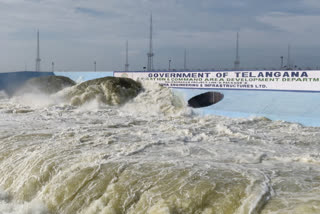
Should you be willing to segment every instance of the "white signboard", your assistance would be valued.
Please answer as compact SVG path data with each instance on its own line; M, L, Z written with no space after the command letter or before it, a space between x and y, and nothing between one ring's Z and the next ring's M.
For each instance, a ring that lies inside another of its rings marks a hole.
M302 71L304 70L293 71L287 70L289 71L180 71L163 71L147 72L143 71L139 72L114 72L114 77L127 77L135 80L152 81L167 87L176 88L201 89L217 89L226 90L230 89L237 90L262 90L285 91L297 91L320 92L320 70L314 70Z

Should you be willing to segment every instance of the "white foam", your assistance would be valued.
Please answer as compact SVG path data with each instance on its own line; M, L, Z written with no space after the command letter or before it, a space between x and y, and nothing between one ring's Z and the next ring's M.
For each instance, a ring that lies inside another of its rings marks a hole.
M10 201L10 197L8 193L0 189L0 201L5 202L9 202Z
M7 99L8 97L8 96L5 91L1 90L0 91L0 100L3 99Z
M17 96L14 96L11 100L16 103L21 104L19 105L29 106L33 108L42 108L50 106L55 104L59 102L51 97L53 96L47 96L49 95L39 93L35 94L28 93L26 94L21 95Z
M174 94L171 89L161 86L157 84L153 84L148 81L144 81L146 82L142 82L144 89L138 96L131 101L126 104L122 109L127 112L130 112L134 114L145 114L149 115L156 116L160 114L168 115L179 114L192 114L191 109L187 109L183 99Z
M20 203L11 199L13 198L6 192L0 189L0 213L3 214L45 214L49 213L49 212L46 206L41 202L36 200L29 202Z
M3 214L48 214L50 213L46 206L43 203L39 202L31 202L22 204L11 202L10 203L2 202L0 200L0 213Z

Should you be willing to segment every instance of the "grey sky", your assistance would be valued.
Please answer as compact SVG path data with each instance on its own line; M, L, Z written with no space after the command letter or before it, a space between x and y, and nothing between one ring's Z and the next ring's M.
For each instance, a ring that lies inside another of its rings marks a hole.
M292 46L292 58L295 64L302 67L311 66L320 66L320 43L318 37L320 30L318 26L320 22L320 0L229 0L223 1L219 0L0 0L0 68L2 72L28 69L34 71L36 52L36 30L40 29L42 70L50 70L52 60L58 70L93 70L93 61L97 61L97 70L123 70L125 61L125 41L129 40L129 58L130 70L140 70L147 63L149 16L152 11L154 20L154 68L159 69L168 67L168 59L172 58L172 68L183 68L183 57L184 49L188 49L188 68L232 68L235 55L235 48L236 32L240 31L240 58L242 67L255 67L264 68L279 67L281 54L286 58L288 43Z

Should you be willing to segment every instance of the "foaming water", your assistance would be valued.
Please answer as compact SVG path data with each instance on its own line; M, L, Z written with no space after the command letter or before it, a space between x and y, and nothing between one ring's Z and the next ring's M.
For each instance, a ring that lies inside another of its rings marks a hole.
M278 121L271 121L266 118L258 117L247 119L233 119L217 116L197 116L169 89L144 83L144 91L123 106L107 105L98 98L75 106L64 96L70 88L53 95L45 97L34 95L29 100L40 103L35 105L20 97L0 98L0 213L118 213L183 214L194 213L198 214L223 213L320 213L320 159L319 150L320 128L304 127L300 125ZM40 100L52 100L47 103Z
M130 112L136 115L139 114L156 116L160 114L163 115L172 115L179 114L182 112L191 111L185 108L186 104L183 99L176 94L172 93L171 89L163 87L157 84L147 81L142 83L144 87L144 92L139 94L133 101L126 103L126 105L121 109L126 112Z
M0 92L0 99L4 99L8 98L7 94L3 91L1 89Z

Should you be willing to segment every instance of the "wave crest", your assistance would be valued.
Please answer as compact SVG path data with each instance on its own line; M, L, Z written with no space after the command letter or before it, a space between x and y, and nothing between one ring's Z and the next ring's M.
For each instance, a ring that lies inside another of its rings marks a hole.
M162 114L166 115L182 113L188 110L185 103L183 98L173 92L172 89L164 87L158 84L151 83L147 81L140 83L143 85L144 91L136 97L130 102L123 106L123 110L130 112L146 114L151 115L157 115Z
M141 84L131 79L125 78L107 77L91 80L81 83L64 91L64 97L71 103L69 104L77 106L96 100L102 103L109 105L120 105L124 103L138 95L142 90Z

